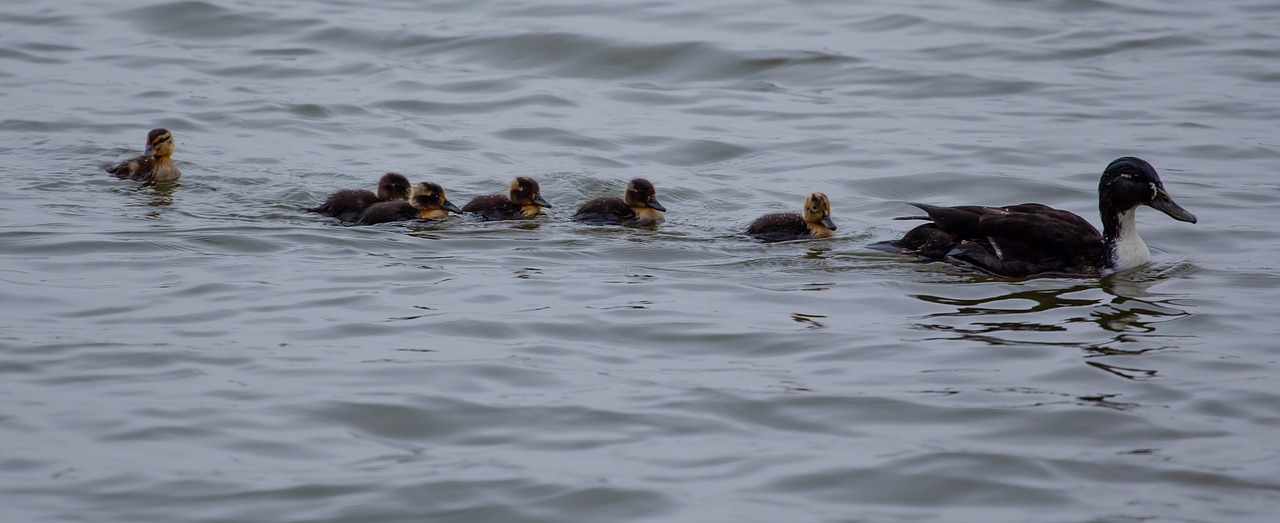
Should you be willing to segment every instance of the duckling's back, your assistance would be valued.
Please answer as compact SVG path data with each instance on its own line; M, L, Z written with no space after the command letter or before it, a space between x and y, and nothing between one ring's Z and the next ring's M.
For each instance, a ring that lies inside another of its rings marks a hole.
M521 207L513 202L506 196L498 194L493 194L475 197L462 208L462 212L471 213L487 221L511 220L517 217Z
M777 213L763 216L754 221L748 228L747 234L763 241L782 241L808 238L812 236L804 218L798 213Z
M181 173L171 161L163 161L144 155L123 161L112 167L106 168L107 172L120 178L145 182L170 182L175 181L179 178Z
M119 178L134 180L138 180L148 172L154 169L154 160L147 156L139 156L121 162L118 164L106 169L107 172Z
M353 221L358 225L369 225L415 219L419 217L419 210L408 202L401 200L379 202L365 208Z
M636 215L635 211L624 202L623 198L607 196L593 199L583 204L572 217L573 220L587 223L600 224L622 224L634 219Z
M371 191L358 189L346 189L337 191L328 197L321 205L305 210L336 218L343 222L356 221L363 210L379 202L377 195Z

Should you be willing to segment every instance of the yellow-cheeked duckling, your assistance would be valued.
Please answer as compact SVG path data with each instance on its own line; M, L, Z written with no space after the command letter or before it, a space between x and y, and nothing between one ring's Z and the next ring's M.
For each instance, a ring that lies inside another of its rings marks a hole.
M747 234L763 241L780 241L829 237L837 228L830 216L830 200L824 193L812 193L805 198L802 213L780 213L764 215L753 222L747 229Z
M511 182L508 195L495 194L476 197L461 208L463 212L472 213L487 221L507 220L529 218L538 215L542 207L549 208L553 206L541 197L539 184L533 179L528 177L517 177Z
M1112 161L1105 169L1098 184L1099 209L1103 226L1101 233L1081 216L1033 202L1001 207L969 206L945 207L913 203L927 215L901 218L927 220L899 240L877 244L872 247L914 254L926 259L957 262L996 276L1017 277L1044 276L1095 276L1134 268L1150 262L1150 251L1136 231L1135 214L1139 206L1149 206L1179 221L1196 223L1196 217L1175 203L1164 187L1155 169L1146 161L1133 157L1123 157Z
M305 210L336 218L343 222L354 222L364 210L372 205L383 202L407 200L410 190L410 181L400 173L388 172L381 177L376 187L377 193L361 189L346 189L337 191L330 195L321 205Z
M414 186L407 201L399 200L376 203L364 209L354 221L359 225L370 225L390 222L410 220L427 220L445 217L450 212L460 213L463 211L447 200L444 189L440 185L430 182L421 182Z
M647 180L637 177L628 183L623 197L599 197L588 201L579 208L572 218L576 221L598 224L613 224L629 226L643 226L656 225L663 222L666 209L658 202L653 184Z
M105 170L119 178L148 182L172 182L178 180L181 174L171 159L174 149L172 134L166 129L162 128L152 129L148 134L146 144L143 154L134 158L123 161Z

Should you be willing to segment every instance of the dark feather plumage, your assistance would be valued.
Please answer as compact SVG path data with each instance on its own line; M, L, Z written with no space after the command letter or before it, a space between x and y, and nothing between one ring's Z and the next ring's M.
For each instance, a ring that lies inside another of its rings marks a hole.
M509 220L520 217L521 206L514 203L505 195L495 194L476 197L462 207L463 212L474 214L487 221Z
M626 224L636 218L636 213L622 198L611 196L606 197L598 197L585 202L571 218L576 221L597 224Z
M316 207L306 209L307 211L335 218L343 222L350 222L355 220L359 214L367 208L382 201L372 191L357 189L344 189L335 192L328 197L323 203Z
M929 215L933 222L918 226L892 245L903 251L934 259L950 258L967 263L992 274L1016 277L1045 273L1095 275L1106 259L1107 250L1097 229L1076 214L1033 203L1014 205L1000 208L975 206L944 207L912 203Z
M799 213L776 213L765 215L755 220L747 229L747 234L755 238L765 241L782 241L811 238L812 236L804 219Z
M352 221L358 225L371 225L392 222L411 220L419 217L419 210L406 200L395 200L384 202L377 202L363 209Z

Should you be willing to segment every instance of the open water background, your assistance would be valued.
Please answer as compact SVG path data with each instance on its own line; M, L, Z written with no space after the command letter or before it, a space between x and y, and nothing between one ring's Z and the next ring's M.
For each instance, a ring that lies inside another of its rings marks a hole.
M1273 1L846 1L722 0L644 1L8 1L0 9L0 515L3 521L376 522L818 522L1273 522L1280 507L1280 383L1277 379L1280 235L1280 4ZM943 204L1040 202L1075 211L1097 223L1095 186L1103 166L1123 154L1148 159L1199 224L1178 223L1148 209L1138 219L1155 261L1145 269L1099 280L996 280L865 248L908 229L906 200ZM343 227L299 210L339 188L368 187L388 169L442 184L459 206L475 195L502 191L514 175L534 176L555 208L530 223L481 223L458 217L425 226ZM566 220L577 205L640 175L655 182L669 221L655 231L583 226ZM811 190L830 195L839 234L829 240L762 245L738 235L760 213L795 210ZM106 176L101 167L140 152L147 130L162 126L174 132L183 179L174 187L142 187Z

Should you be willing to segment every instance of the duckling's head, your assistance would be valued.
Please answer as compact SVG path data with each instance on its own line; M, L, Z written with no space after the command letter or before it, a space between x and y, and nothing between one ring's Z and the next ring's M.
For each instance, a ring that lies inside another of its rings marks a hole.
M802 213L805 222L813 224L819 224L828 229L833 230L837 229L830 216L830 204L829 199L824 193L811 193L805 198Z
M431 182L421 182L414 186L410 194L410 203L416 208L423 212L430 211L438 211L442 210L454 212L459 214L463 211L447 200L444 189L438 184Z
M403 200L408 197L410 190L410 182L406 177L398 173L392 172L388 172L381 177L377 185L377 196L380 201Z
M1134 157L1123 157L1110 162L1100 179L1099 192L1100 207L1104 215L1108 213L1108 206L1114 212L1124 212L1140 205L1147 205L1160 211L1176 220L1195 223L1197 218L1174 202L1165 189L1154 167L1144 160Z
M625 191L624 200L627 205L634 208L638 207L643 208L645 207L664 212L667 210L656 200L656 191L652 183L645 179L637 178L630 181L627 186Z
M174 145L171 133L167 129L161 128L157 128L150 131L148 134L146 146L144 150L144 156L155 158L165 158L171 156L174 151Z
M509 189L509 199L514 203L521 206L535 206L539 207L552 208L552 205L547 202L540 194L540 187L536 180L529 177L516 177L511 183Z

